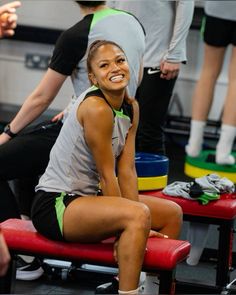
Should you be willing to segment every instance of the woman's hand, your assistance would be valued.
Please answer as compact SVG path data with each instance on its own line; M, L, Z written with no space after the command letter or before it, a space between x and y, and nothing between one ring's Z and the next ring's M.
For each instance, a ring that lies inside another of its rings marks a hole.
M164 238L168 238L168 236L156 231L152 230L150 230L149 234L149 238L152 237Z
M117 252L118 248L119 237L117 237L114 243L113 248L113 256L116 262L118 263L118 256Z

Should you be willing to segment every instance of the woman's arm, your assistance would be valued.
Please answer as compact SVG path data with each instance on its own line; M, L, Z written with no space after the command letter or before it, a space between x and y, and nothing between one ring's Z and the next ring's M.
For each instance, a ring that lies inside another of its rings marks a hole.
M78 119L83 126L85 135L85 139L91 151L95 161L98 172L100 176L101 188L104 196L121 196L120 191L116 177L115 172L115 160L112 149L112 137L114 116L112 111L105 101L100 98L94 97L85 100L80 106L77 113Z
M118 180L121 192L122 197L138 201L138 189L137 176L135 166L135 138L137 130L139 117L139 109L137 101L133 99L129 99L129 103L131 103L133 108L133 119L132 126L130 129L127 137L125 146L118 160L117 165Z

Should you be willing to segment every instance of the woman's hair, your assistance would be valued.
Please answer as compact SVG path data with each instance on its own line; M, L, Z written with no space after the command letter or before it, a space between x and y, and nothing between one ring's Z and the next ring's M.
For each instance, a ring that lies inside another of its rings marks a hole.
M97 51L101 46L106 45L113 45L117 47L125 54L125 53L121 46L120 46L116 43L112 41L106 40L95 40L90 46L88 50L87 63L87 69L88 73L90 73L92 72L92 68L91 64L92 60L94 57Z
M102 5L103 5L107 2L105 1L93 1L86 0L82 1L74 1L80 5L82 5L88 7L96 7Z

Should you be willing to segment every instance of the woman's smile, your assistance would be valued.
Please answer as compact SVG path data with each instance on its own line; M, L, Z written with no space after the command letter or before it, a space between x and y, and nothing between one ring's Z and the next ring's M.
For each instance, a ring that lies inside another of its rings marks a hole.
M110 81L115 82L113 83L118 83L123 81L125 76L124 74L119 74L117 75L112 75L114 76L110 77Z

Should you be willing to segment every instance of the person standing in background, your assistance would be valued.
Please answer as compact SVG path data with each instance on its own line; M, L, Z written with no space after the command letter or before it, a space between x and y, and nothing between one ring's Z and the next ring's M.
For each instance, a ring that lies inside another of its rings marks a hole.
M231 165L235 164L235 159L231 153L236 133L236 40L236 1L205 1L205 16L203 20L202 27L204 46L204 57L200 77L197 83L193 94L192 103L192 116L189 141L185 148L188 156L195 157L199 156L202 149L205 125L213 100L216 83L221 71L227 47L232 43L232 50L231 57L228 69L228 84L223 113L220 137L217 143L216 150L216 156L215 160L217 164L224 165ZM209 230L209 225L190 222L188 233L188 239L191 243L191 250L187 262L190 265L197 265L199 261L206 244Z
M235 164L235 159L231 153L236 133L236 46L236 1L206 1L205 6L205 11L206 15L203 22L204 56L201 73L194 92L192 100L192 117L189 141L186 147L186 153L193 158L199 156L202 148L204 133L206 122L213 100L216 83L222 68L227 47L232 44L232 50L231 57L228 69L228 86L224 105L221 129L220 137L216 146L216 163L222 165L231 165Z
M136 99L138 100L140 108L140 121L137 135L136 146L136 151L160 154L165 154L165 146L164 127L169 104L180 69L182 63L186 63L187 59L186 54L186 40L192 20L194 8L194 1L159 1L151 0L147 1L143 0L141 1L111 1L111 5L116 8L128 11L135 15L143 25L146 32L146 46L144 58L144 73L142 81L136 94Z
M18 1L14 1L1 6L0 7L0 38L6 37L14 35L14 30L16 27L17 23L17 19L16 8L20 7L21 3ZM0 276L2 276L7 272L8 266L10 259L10 255L3 235L0 226Z

